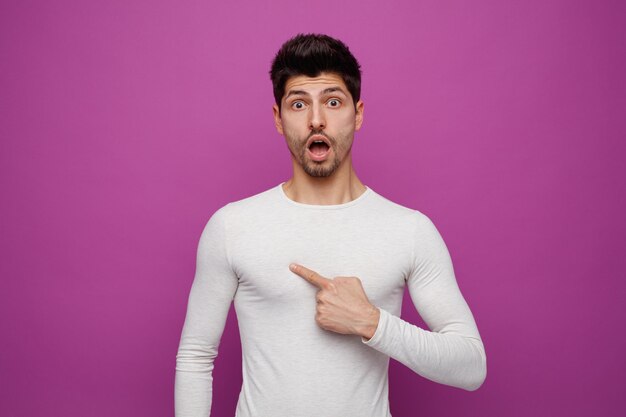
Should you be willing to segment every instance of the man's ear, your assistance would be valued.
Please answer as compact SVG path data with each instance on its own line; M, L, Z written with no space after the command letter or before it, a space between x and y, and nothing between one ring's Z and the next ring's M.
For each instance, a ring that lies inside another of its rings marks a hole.
M356 105L355 124L355 131L358 131L362 125L363 119L364 103L360 100L359 100Z
M274 104L272 108L273 110L273 114L274 118L275 126L279 134L283 135L283 130L281 117L280 112L280 110L277 104Z

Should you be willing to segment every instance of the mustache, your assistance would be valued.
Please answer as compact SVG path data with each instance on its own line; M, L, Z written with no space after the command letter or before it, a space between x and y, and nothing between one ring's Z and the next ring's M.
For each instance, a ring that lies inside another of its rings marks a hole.
M312 130L310 134L307 137L305 142L309 140L312 136L316 135L325 137L331 144L334 144L335 143L335 139L332 137L328 135L322 129L320 130Z

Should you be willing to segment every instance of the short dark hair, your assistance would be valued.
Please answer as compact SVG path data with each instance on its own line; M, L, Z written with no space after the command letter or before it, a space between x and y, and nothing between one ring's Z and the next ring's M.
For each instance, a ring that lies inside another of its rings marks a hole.
M339 40L323 34L298 34L283 44L273 60L270 72L276 104L280 109L286 83L290 77L302 75L313 77L319 76L322 72L334 73L340 76L343 80L352 97L355 106L360 97L361 79L360 65L347 46Z

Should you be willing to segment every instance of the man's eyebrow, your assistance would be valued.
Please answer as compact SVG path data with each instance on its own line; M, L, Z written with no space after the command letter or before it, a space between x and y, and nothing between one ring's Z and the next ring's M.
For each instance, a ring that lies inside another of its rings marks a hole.
M335 86L324 89L321 94L324 95L335 92L340 92L346 95L346 93L341 87L337 86ZM291 96L296 95L311 96L309 95L311 94L303 90L290 90L285 97L285 99L287 99Z
M310 94L305 91L301 90L290 90L286 96L285 95L285 99L286 99L293 95L308 95Z
M331 87L324 90L322 92L323 95L335 92L337 92L337 91L342 93L345 95L346 93L342 88L337 86L338 87Z

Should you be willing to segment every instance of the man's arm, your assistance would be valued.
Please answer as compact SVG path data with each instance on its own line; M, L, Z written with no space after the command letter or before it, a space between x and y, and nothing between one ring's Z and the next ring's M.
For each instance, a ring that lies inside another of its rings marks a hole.
M378 326L372 338L362 342L397 360L424 377L433 381L471 391L480 387L486 376L486 357L484 347L471 312L457 285L450 256L445 243L432 222L424 215L418 213L413 269L407 280L410 295L417 310L431 331L424 330L401 319L381 309Z
M368 298L358 277L337 277L329 279L301 265L295 264L290 265L291 271L318 287L316 321L323 329L342 334L360 335L364 343L404 364L417 373L433 381L468 390L476 390L486 377L486 358L483 345L470 310L460 292L455 279L450 256L443 240L430 220L422 214L418 214L413 255L413 267L407 282L414 305L432 331L424 330L372 305Z
M237 278L231 268L228 257L225 213L222 207L208 221L199 240L195 275L189 297L186 317L176 358L175 391L175 417L209 417L212 400L212 376L213 364L218 352L218 346L225 324L229 308L237 288Z

